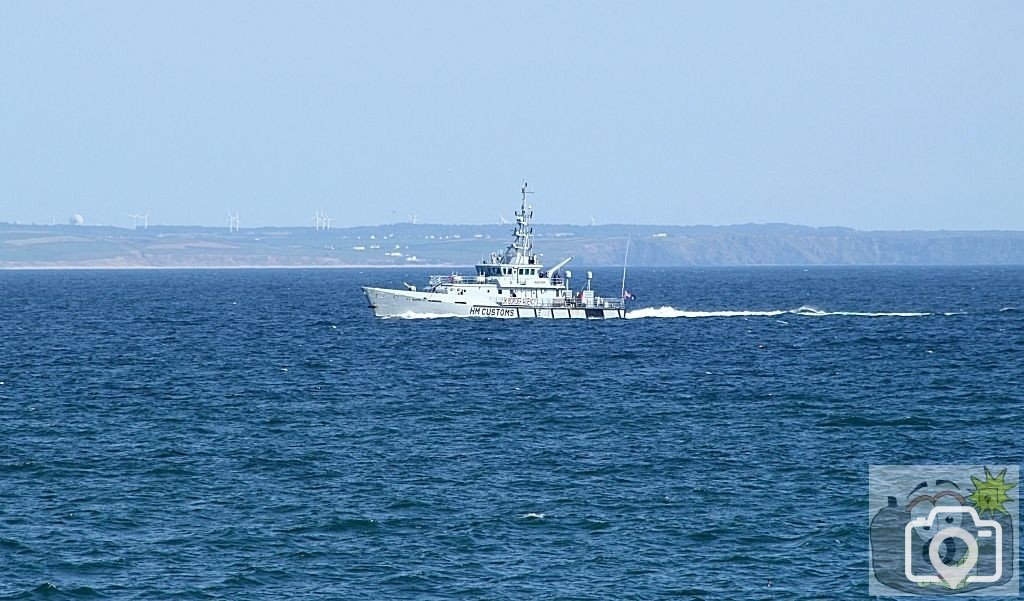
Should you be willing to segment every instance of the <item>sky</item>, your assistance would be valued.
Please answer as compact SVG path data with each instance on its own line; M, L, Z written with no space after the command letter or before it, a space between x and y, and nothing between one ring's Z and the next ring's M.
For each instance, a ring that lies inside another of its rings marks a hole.
M516 210L521 182L529 180L537 222L674 224L786 223L871 229L1024 229L1024 2L841 2L381 1L6 1L0 2L0 221L49 224L79 212L88 224L131 226L130 213L148 213L150 224L226 225L228 211L237 212L242 226L311 225L316 209L331 215L335 226L401 222L496 223Z

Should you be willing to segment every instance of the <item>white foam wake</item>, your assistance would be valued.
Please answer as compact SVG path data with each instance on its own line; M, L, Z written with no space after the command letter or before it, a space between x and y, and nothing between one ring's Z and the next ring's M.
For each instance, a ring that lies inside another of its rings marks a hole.
M651 317L664 318L668 318L685 317L690 318L713 317L765 317L778 316L787 313L787 311L778 310L770 311L692 311L676 309L669 306L664 306L659 308L647 308L629 311L626 315L627 319L647 318Z
M788 312L796 315L809 316L844 316L867 317L921 317L931 315L931 313L925 312L871 312L849 311L826 311L810 306L805 305Z
M858 317L922 317L932 315L928 312L872 312L850 311L826 311L810 306L802 306L796 309L782 310L732 310L700 311L677 309L670 306L644 308L628 311L626 315L626 319L657 318L716 318L739 317L777 317L783 315L793 315L809 317L841 316ZM428 313L406 312L405 313L384 317L388 319L435 319L468 317L451 313ZM952 315L958 313L947 313L944 315Z
M796 309L755 311L740 310L704 311L681 310L670 306L664 306L656 308L647 308L630 311L626 314L627 319L650 318L679 318L744 317L775 317L786 314L811 317L838 316L865 317L920 317L932 315L927 312L871 312L849 311L827 311L809 306L802 306Z

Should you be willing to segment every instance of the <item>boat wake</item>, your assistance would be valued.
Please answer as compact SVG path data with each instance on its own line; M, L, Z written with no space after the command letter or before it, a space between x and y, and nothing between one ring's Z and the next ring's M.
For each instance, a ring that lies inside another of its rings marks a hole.
M629 311L626 315L626 319L655 318L702 318L725 317L777 317L783 315L792 315L812 317L837 316L866 317L922 317L932 315L928 312L870 312L848 311L827 311L809 306L802 306L796 309L784 310L744 311L698 311L682 310L667 306L655 308L646 308Z
M795 310L788 312L796 315L811 316L843 316L866 317L922 317L931 315L931 312L869 312L847 311L825 311L809 306L803 306Z
M647 318L651 317L668 318L685 317L689 318L712 317L767 317L785 315L788 311L779 310L771 311L697 311L681 310L666 306L658 308L647 308L628 311L626 315L627 319Z
M806 305L795 309L779 310L732 310L700 311L677 309L671 306L653 307L631 310L626 313L626 319L661 318L715 318L738 317L777 317L785 315L792 315L806 317L844 316L851 317L923 317L933 315L929 312L875 312L853 311L828 311ZM388 319L402 319L406 320L429 319L462 318L469 317L452 313L428 313L407 312L383 318ZM942 313L946 316L965 314L961 312Z

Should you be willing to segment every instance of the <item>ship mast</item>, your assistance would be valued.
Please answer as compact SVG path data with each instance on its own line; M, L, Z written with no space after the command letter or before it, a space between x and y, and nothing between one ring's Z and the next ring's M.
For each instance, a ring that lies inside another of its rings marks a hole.
M516 226L513 231L514 239L504 254L504 264L528 264L533 248L532 240L533 236L533 230L530 224L533 214L532 207L528 206L526 201L527 195L534 193L528 190L528 183L524 182L522 189L522 198L521 209L515 213L516 217Z

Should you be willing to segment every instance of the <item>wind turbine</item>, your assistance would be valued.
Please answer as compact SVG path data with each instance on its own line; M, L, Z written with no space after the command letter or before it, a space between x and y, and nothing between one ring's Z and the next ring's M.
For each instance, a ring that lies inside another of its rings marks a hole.
M313 219L315 226L315 230L318 231L322 228L322 218L319 210L316 210L312 219Z
M499 225L505 225L509 223L507 219L501 214L499 214Z
M230 211L230 209L227 213L228 216L229 232L238 232L240 228L239 219L239 215L237 211L233 216Z
M142 218L144 216L136 214L130 213L128 215L132 220L132 228L134 231L137 227L138 220Z
M332 222L333 218L329 217L324 211L321 216L321 218L323 221L325 230L329 230L331 225L331 220Z
M148 229L148 221L149 213L146 214L141 216L143 223L144 229Z
M417 224L417 215L413 214L409 215L409 217L412 224L415 225Z
M593 215L591 213L590 218L590 225L592 226L596 226L596 221Z

